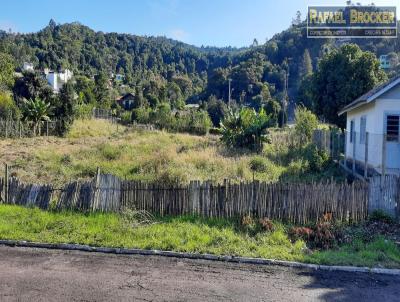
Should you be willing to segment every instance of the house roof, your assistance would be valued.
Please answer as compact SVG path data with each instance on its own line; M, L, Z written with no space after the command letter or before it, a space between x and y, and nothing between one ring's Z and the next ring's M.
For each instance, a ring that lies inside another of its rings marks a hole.
M116 100L117 101L121 101L129 97L134 97L134 94L130 93L128 93L122 96L117 97Z
M366 93L362 95L352 102L341 109L338 114L339 116L351 110L373 101L383 94L391 89L400 83L400 75L397 76L392 78L386 82L379 85Z

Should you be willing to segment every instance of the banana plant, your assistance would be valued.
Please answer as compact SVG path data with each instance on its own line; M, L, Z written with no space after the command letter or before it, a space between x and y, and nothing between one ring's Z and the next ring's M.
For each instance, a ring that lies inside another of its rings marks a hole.
M33 131L34 135L40 134L40 125L45 121L49 121L50 119L49 115L50 111L50 104L46 102L39 98L34 99L26 100L25 99L23 107L23 115L25 120L33 123Z

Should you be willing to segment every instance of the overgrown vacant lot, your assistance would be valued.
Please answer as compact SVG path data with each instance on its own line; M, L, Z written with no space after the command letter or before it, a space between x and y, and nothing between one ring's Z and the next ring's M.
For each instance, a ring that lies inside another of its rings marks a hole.
M290 227L276 222L267 230L258 224L244 225L235 219L206 219L193 216L156 218L145 216L132 211L121 214L111 214L97 213L87 214L68 212L53 212L8 205L0 205L0 239L26 240L38 242L61 243L76 243L97 246L154 249L201 253L210 253L218 255L231 255L268 258L326 264L368 266L400 267L400 250L392 240L387 240L381 236L372 236L368 230L363 230L358 227L353 228L351 232L345 231L347 235L352 234L350 242L332 246L329 250L308 249L305 242L301 239L296 240L289 237Z
M197 136L185 134L175 134L159 131L134 130L99 120L87 120L85 121L76 121L66 138L49 137L8 140L0 140L0 160L12 166L12 170L21 180L36 182L48 182L59 184L72 180L95 176L96 168L100 167L104 173L111 173L128 179L170 182L186 182L190 180L212 180L217 182L227 178L235 181L244 180L250 180L254 177L249 165L255 163L256 170L255 175L256 179L268 181L318 179L338 175L337 170L331 166L324 168L322 172L312 171L309 161L303 157L306 150L292 150L286 146L279 146L266 144L263 153L258 155L244 151L231 151L222 146L217 136ZM1 174L4 167L0 166Z

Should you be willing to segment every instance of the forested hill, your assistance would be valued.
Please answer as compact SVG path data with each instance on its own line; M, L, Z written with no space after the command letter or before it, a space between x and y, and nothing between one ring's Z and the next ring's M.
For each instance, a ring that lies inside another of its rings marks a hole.
M337 40L321 39L307 39L304 23L299 23L276 35L264 44L260 45L255 41L251 47L239 49L233 48L196 47L163 37L147 37L125 34L96 32L86 26L76 23L57 25L52 19L48 26L36 33L26 34L10 34L0 31L0 52L10 53L15 58L17 66L22 66L24 61L31 62L39 69L47 67L52 69L69 68L77 75L93 76L100 73L108 74L117 73L125 74L125 86L133 91L139 87L144 87L144 96L151 98L179 97L185 100L205 100L211 95L228 101L228 79L232 79L232 98L242 103L257 102L257 97L265 98L271 96L279 101L284 87L285 70L289 70L289 91L292 99L296 99L297 90L301 79L315 69L319 57L339 44ZM359 39L353 41L365 50L370 50L378 55L398 51L398 39Z

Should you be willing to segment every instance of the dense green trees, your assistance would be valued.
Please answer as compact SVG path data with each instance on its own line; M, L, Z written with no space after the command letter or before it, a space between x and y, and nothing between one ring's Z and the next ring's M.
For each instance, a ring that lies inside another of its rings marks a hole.
M155 108L145 107L138 107L132 111L132 120L144 124L154 124L160 129L177 132L187 132L202 135L207 134L212 125L211 120L207 112L202 109L187 109L178 111L172 110L169 103L164 102L159 104Z
M355 46L347 45L340 49L334 41L325 39L307 39L305 24L297 15L296 21L289 29L277 34L263 45L257 42L252 47L239 49L227 48L196 47L161 37L143 37L125 34L96 32L78 23L58 25L52 19L47 27L37 33L11 35L0 31L0 54L0 82L7 89L12 89L17 106L22 107L23 100L40 98L51 106L50 118L69 116L72 107L75 115L86 116L93 106L107 109L116 107L115 98L128 92L136 96L133 113L124 113L124 119L132 118L138 122L151 121L164 127L171 122L170 129L182 129L201 120L205 126L204 111L208 113L214 126L218 126L227 115L229 94L231 98L231 108L248 107L264 112L269 118L269 125L277 125L286 115L282 106L285 95L285 78L288 71L289 101L295 100L330 122L343 125L343 121L337 118L337 110L384 79L385 75L379 68L375 57L370 53L365 53ZM14 84L14 66L17 72L25 60L34 63L36 70L68 68L74 72L74 79L71 86L58 95L54 94L44 78L38 73L25 72ZM356 41L364 49L368 49L378 54L389 54L392 62L398 64L398 39L375 39L375 44L368 41ZM183 111L185 103L201 103L201 110L178 116L173 114ZM117 82L114 77L116 73L123 74L123 80ZM289 118L295 118L291 110Z
M0 91L0 120L13 119L18 119L20 116L20 111L13 100L12 95L8 92L4 91Z
M14 61L13 57L8 54L0 52L0 90L7 90L13 87L14 81Z
M78 99L80 103L85 104L90 104L95 105L97 101L95 93L95 82L85 76L76 76L75 79L75 88L78 95Z
M37 72L24 72L23 76L17 79L13 88L14 97L18 105L22 103L25 98L26 100L39 98L47 103L53 104L54 98L52 88L48 84L44 77L43 77Z
M303 82L308 86L304 88L304 93L308 92L312 100L305 103L313 103L312 108L327 121L336 124L341 127L345 127L345 117L339 117L338 112L340 109L374 87L380 82L384 81L387 77L383 70L380 69L379 62L374 54L370 52L363 52L356 44L346 44L340 48L331 52L323 57L318 66L318 70L314 74L311 82Z
M218 100L215 96L211 95L205 104L206 108L212 122L215 127L219 127L221 121L224 117L228 109L227 105L221 100Z

